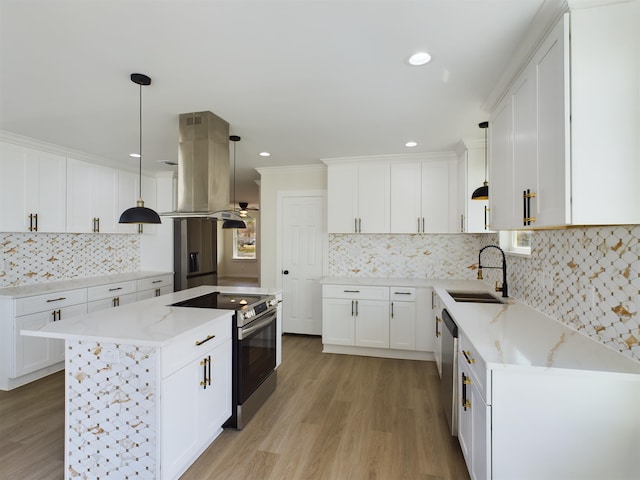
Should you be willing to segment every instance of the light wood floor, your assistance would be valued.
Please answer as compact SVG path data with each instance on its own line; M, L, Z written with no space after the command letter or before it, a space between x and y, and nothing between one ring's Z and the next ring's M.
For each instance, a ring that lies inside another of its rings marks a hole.
M243 431L225 430L184 475L183 480L223 479L228 480L269 479L290 480L351 480L368 479L391 480L460 480L469 478L457 441L448 434L439 398L439 380L434 363L327 354L321 354L321 339L316 337L286 335L283 340L283 363L278 371L278 388ZM63 473L64 375L59 373L10 392L0 392L0 479L62 480Z

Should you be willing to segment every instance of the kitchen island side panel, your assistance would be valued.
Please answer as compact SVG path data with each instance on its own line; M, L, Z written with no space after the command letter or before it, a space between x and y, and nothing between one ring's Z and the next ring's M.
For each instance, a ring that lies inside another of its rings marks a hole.
M66 340L66 370L65 479L88 478L154 479L159 478L158 415L158 356L156 348L100 342Z

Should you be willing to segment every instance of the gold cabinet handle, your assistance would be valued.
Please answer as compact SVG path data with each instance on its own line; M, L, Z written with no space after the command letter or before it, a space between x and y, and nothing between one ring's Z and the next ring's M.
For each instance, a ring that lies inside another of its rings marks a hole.
M198 339L195 343L196 346L199 346L209 341L214 338L215 338L215 335L208 335L204 340L198 341Z
M475 363L475 359L473 358L471 358L471 352L462 350L462 352L467 362L467 363L471 364Z

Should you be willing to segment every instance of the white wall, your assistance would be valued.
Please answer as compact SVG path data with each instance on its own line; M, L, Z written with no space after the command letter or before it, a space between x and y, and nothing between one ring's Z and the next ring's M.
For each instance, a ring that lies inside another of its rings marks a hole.
M278 193L284 191L326 190L327 175L325 165L306 165L308 166L270 167L257 169L261 175L260 188L260 198L261 220L259 224L259 241L258 246L260 261L260 286L265 287L276 287L278 274L276 254L278 235L277 231Z

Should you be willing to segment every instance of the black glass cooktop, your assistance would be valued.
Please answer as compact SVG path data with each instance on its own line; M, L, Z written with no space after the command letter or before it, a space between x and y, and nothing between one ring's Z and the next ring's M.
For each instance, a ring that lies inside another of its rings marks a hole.
M259 295L225 294L218 292L214 292L209 294L204 295L179 302L173 304L170 306L205 308L215 309L238 310L244 309L248 306L252 306L264 299L268 298L268 296Z

